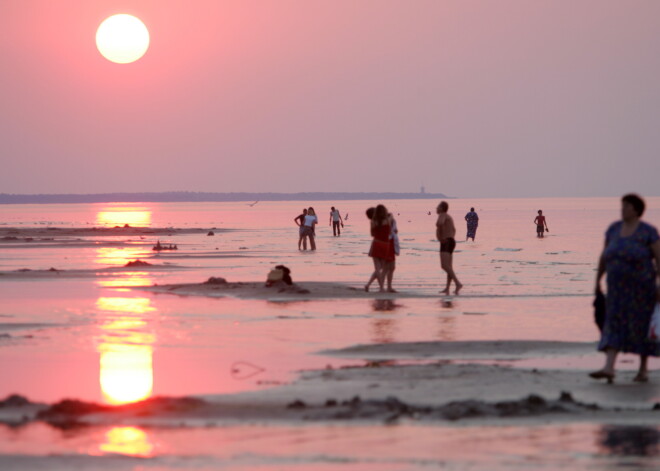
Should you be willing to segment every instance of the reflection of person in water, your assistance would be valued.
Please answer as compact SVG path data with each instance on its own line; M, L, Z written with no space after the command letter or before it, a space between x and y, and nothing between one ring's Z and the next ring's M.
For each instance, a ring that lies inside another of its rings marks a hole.
M660 452L659 446L660 442L660 432L656 427L637 426L604 425L599 433L599 444L611 454L618 456L658 456Z

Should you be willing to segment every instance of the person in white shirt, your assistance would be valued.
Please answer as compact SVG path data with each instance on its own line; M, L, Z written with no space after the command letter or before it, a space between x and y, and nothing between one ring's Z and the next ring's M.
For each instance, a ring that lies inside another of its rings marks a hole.
M340 225L343 229L343 222L342 218L338 209L333 206L331 209L330 215L329 226L331 223L333 230L333 236L340 236L341 232L340 229Z
M304 236L308 238L310 242L310 250L316 250L315 239L314 240L315 234L314 226L318 223L318 219L313 208L314 207L309 207L303 223L304 228L303 230Z

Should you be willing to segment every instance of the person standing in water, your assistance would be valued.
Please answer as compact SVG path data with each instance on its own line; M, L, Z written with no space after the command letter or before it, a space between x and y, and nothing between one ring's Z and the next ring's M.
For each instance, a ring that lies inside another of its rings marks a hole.
M465 219L467 223L467 230L466 241L472 237L473 243L475 238L478 225L479 217L472 206L469 213L466 214Z
M331 223L333 230L333 236L340 236L341 231L340 230L340 226L343 227L343 222L342 218L338 209L333 206L331 209L330 215L329 226Z
M544 225L545 227L545 232L549 232L549 230L547 226L547 222L545 216L543 216L542 211L543 210L538 210L538 214L536 218L534 220L534 224L536 224L537 228L537 237L542 238L544 237Z
M394 244L391 237L393 222L391 216L384 205L379 205L375 208L369 208L366 213L371 222L370 227L370 232L373 238L369 252L369 256L373 259L374 267L374 271L365 286L365 291L369 292L370 285L373 281L377 281L381 292L385 291L384 284L386 281L388 285L387 292L396 292L391 286L395 260L395 253Z
M312 206L307 209L307 215L305 216L303 225L304 229L303 233L305 237L309 238L310 244L310 251L316 251L315 236L315 226L318 222L318 219Z
M453 253L456 245L455 236L456 231L453 219L448 213L448 202L442 201L437 208L438 218L436 224L436 236L440 243L440 255L441 267L447 274L446 288L440 293L445 294L449 294L451 281L453 280L455 284L455 294L458 294L463 285L459 281L453 269Z
M306 214L308 210L304 207L302 214L293 219L299 227L299 233L298 250L301 250L301 243L303 247L303 250L307 250L307 242L304 229L304 223Z

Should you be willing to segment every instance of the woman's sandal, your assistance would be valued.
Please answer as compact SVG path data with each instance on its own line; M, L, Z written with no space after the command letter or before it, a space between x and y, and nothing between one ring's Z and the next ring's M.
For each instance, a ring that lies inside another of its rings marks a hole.
M600 370L589 373L589 377L596 379L607 379L608 384L612 384L614 380L615 374L613 373L609 373L605 371L601 370Z
M633 382L643 383L647 383L649 379L647 373L639 373L633 378Z

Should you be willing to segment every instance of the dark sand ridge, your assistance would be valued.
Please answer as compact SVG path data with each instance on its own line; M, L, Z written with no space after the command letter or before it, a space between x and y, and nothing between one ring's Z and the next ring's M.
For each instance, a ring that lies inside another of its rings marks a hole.
M220 277L213 277L202 283L157 285L150 287L140 287L136 289L159 293L167 293L185 296L232 297L241 299L278 301L289 300L336 299L354 299L358 298L371 299L393 300L405 298L437 298L437 296L413 292L384 293L376 292L366 292L361 288L334 282L303 282L290 285L279 282L268 288L264 282L230 282Z
M0 403L0 422L18 424L41 420L60 426L69 426L75 423L129 424L159 426L217 426L234 422L299 421L360 421L392 423L402 420L448 422L462 421L468 425L519 422L535 424L565 421L657 425L660 416L659 391L653 382L660 382L660 374L652 371L650 384L631 384L632 372L622 373L614 386L588 379L585 371L517 368L497 365L456 363L445 360L428 364L392 365L369 362L364 366L302 372L297 381L268 389L229 395L213 395L190 398L155 398L139 403L115 407L77 401L62 401L54 405L32 403L21 397L10 398ZM571 342L540 342L535 350L528 341L476 342L474 347L485 354L496 348L503 356L524 358L532 354L543 357L549 354L574 354L591 345ZM426 342L417 346L422 351L430 349L450 355L463 353L470 342ZM391 347L396 351L398 344L374 345L381 354ZM324 354L346 354L348 348Z
M187 270L191 268L170 264L153 264L140 260L136 260L127 263L127 265L107 267L95 269L76 269L64 270L53 268L41 270L34 270L25 268L11 271L0 271L0 280L25 280L73 278L91 278L111 276L121 273L129 273L139 271Z
M135 289L159 293L167 293L185 296L226 297L250 300L299 301L325 299L372 299L383 302L382 310L391 310L387 303L392 303L400 299L435 299L440 300L444 303L451 303L454 296L440 296L434 293L410 291L399 291L395 293L380 292L373 290L365 292L362 284L354 285L332 282L319 282L309 281L297 282L290 286L283 283L278 283L270 287L265 287L265 281L253 282L231 282L221 277L212 277L208 280L201 283L171 284L155 285L151 287L139 287ZM458 298L535 297L533 294L515 295L461 294ZM567 297L571 296L582 297L589 296L581 293L562 293L554 296L561 297ZM551 297L554 295L538 294L543 297ZM252 252L246 255L252 257ZM479 313L465 313L478 315Z
M0 247L8 247L13 249L44 248L121 247L142 247L152 249L155 238L192 234L218 235L222 233L231 232L231 229L210 229L192 228L186 229L130 227L123 227L58 228L54 227L38 228L0 228ZM124 240L103 240L108 237L128 237ZM163 239L162 243L167 246L171 244Z
M582 372L537 371L482 365L433 364L423 365L349 368L334 370L307 372L296 382L268 390L223 396L156 398L123 406L112 406L66 399L54 404L32 403L21 397L12 397L0 402L0 423L21 424L39 420L62 426L70 426L74 424L114 424L152 426L219 426L238 422L259 423L273 421L348 421L391 422L403 419L419 421L468 421L467 425L519 421L530 423L569 422L636 423L657 424L660 417L660 407L651 402L654 388L642 385L634 388L589 383Z

